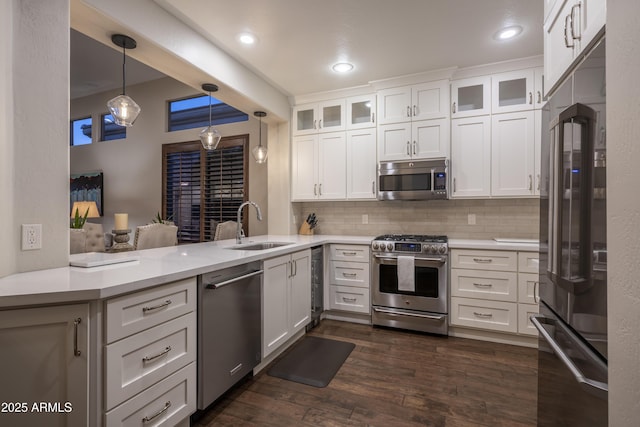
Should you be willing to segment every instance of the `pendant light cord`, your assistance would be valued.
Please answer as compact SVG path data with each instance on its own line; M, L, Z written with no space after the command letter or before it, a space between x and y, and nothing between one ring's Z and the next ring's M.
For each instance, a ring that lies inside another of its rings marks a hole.
M211 99L211 91L209 91L209 127L211 127L211 119L212 113L211 104L212 106Z
M126 48L123 43L123 89L122 94L125 95L126 95L125 91L126 83Z

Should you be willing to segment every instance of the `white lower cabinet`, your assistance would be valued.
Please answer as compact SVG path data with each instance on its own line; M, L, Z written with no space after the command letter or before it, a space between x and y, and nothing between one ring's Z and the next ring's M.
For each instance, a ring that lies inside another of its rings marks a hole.
M451 326L496 332L501 332L522 335L536 335L535 329L529 320L530 314L537 313L538 307L534 295L537 291L538 276L537 269L538 252L528 252L485 250L451 249Z
M329 309L357 313L370 314L370 278L369 245L346 245L332 244L329 251L329 278L328 282L329 290Z
M265 260L263 264L264 273L263 277L262 308L262 339L263 345L262 354L263 360L270 354L282 345L292 336L305 327L311 319L311 282L310 269L311 253L309 249L291 254Z
M17 309L0 311L0 376L3 386L0 386L0 401L5 405L0 416L0 424L10 426L82 426L89 425L89 413L88 409L89 395L89 304L74 304L70 305ZM41 412L32 407L39 402L61 405L55 411L45 410Z
M191 278L107 300L105 306L104 387L104 418L106 426L137 425L161 425L172 426L185 419L196 410L196 382L195 377L197 340L196 293L196 278Z

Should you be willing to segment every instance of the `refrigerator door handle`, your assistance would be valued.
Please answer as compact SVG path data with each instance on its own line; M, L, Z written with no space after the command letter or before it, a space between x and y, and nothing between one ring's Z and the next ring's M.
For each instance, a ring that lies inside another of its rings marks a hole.
M606 401L608 397L608 384L585 377L579 369L567 355L553 338L542 325L539 319L547 319L542 315L531 315L530 320L542 336L551 347L558 357L570 371L582 388L587 392Z

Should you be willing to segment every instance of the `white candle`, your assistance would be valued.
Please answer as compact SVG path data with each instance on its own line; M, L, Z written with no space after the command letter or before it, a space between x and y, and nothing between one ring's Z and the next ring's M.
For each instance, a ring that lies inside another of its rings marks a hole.
M127 230L128 228L128 214L126 213L117 213L115 214L114 223L115 221L114 228L116 230Z

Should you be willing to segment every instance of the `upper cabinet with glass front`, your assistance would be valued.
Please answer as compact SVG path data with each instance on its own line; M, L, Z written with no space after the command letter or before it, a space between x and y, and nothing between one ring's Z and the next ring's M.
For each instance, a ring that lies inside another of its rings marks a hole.
M318 103L301 105L294 107L293 116L293 127L292 131L293 135L305 135L325 132L342 131L346 130L346 125L345 102L343 98L339 100L327 101Z
M376 94L370 94L368 95L357 96L346 98L346 105L347 110L346 117L346 124L347 130L362 129L376 126Z
M537 109L542 107L542 81L541 70L530 68L522 70L498 74L492 76L492 113L501 113L532 110Z
M482 76L467 79L455 80L451 82L451 118L457 118L491 114L491 76Z

